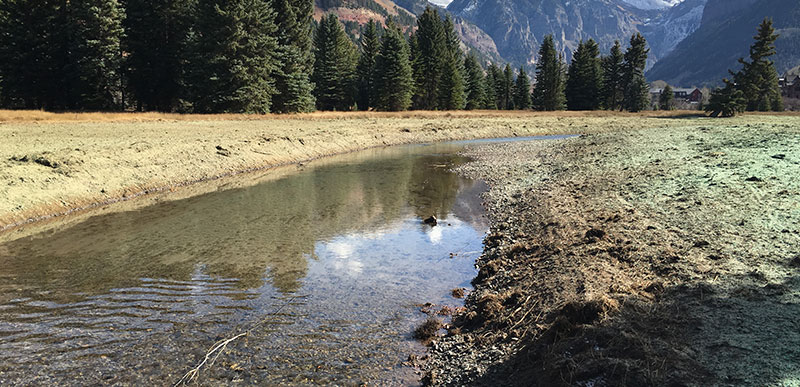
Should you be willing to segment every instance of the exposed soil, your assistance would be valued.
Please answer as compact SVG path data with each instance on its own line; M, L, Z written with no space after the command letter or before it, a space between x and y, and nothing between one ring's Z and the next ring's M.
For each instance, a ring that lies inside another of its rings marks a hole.
M455 317L449 335L434 342L424 381L431 385L613 386L618 385L800 385L800 120L764 121L760 123L686 121L688 127L591 134L556 142L509 143L475 147L468 152L476 160L462 168L464 174L486 180L491 187L485 198L492 223L473 290L467 297L467 310Z

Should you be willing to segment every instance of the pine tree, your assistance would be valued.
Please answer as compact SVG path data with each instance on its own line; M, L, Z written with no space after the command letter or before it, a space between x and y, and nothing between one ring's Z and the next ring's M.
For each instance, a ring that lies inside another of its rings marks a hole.
M485 108L486 101L484 78L483 70L474 54L471 53L465 57L464 63L466 86L465 84L466 100L465 109L470 110Z
M754 38L754 42L750 49L750 61L740 58L738 62L742 64L742 70L735 73L733 78L737 88L743 92L746 103L746 111L783 111L782 99L778 85L778 75L773 62L768 58L776 54L775 43L778 37L773 27L771 19L765 18L759 26L757 34Z
M726 79L722 79L726 87L715 89L711 94L709 102L705 109L709 113L714 117L720 116L725 117L732 117L736 114L744 111L747 105L747 101L742 91L738 89L734 83Z
M649 95L649 88L644 77L644 71L649 50L645 39L640 33L636 33L631 38L629 47L624 56L624 91L623 105L626 110L633 112L637 112L647 108L650 100Z
M463 109L466 102L465 99L464 82L462 62L462 53L459 46L460 42L459 38L455 31L451 17L448 13L443 23L444 39L444 49L441 62L442 70L438 94L438 108L441 110L458 110Z
M276 22L278 27L276 32L277 44L276 56L278 65L272 75L275 81L276 93L272 100L272 111L286 113L305 112L312 111L316 105L313 93L314 86L310 80L312 69L312 46L311 35L313 7L313 0L271 0L277 16Z
M277 49L275 15L267 0L231 0L224 2L213 0L198 0L194 34L191 44L191 60L188 77L190 88L189 101L193 110L202 113L266 113L270 111L272 97L276 92L272 78L277 66L275 57Z
M375 73L375 64L381 45L378 35L376 24L374 20L370 19L365 29L360 42L361 51L359 61L357 67L357 77L358 91L357 104L360 110L367 110L372 107L375 107L375 99L374 95L375 91L374 85Z
M568 109L573 110L595 110L600 107L601 99L600 91L602 86L602 76L599 55L599 48L597 44L594 40L590 39L586 42L581 41L578 48L575 52L568 71L568 75L565 88L566 99Z
M179 100L185 96L185 67L192 12L195 0L166 0L162 1L142 0L127 0L125 4L126 18L123 24L126 32L123 47L128 54L125 63L129 87L133 94L137 110L173 111L179 108Z
M69 24L72 28L70 51L71 65L66 75L71 85L70 105L74 108L94 110L108 110L121 108L122 77L121 72L122 51L120 44L123 33L122 23L124 13L116 0L70 0Z
M399 28L390 23L383 35L379 54L376 59L375 73L376 103L376 109L388 111L401 111L410 108L414 88L413 71L411 66L409 48Z
M557 55L552 34L545 37L539 51L539 61L536 67L536 82L532 97L532 101L534 109L548 111L563 110L565 106L564 83L564 66L561 57Z
M444 57L447 49L445 41L445 33L443 24L438 12L429 6L417 19L418 28L415 35L417 51L414 70L416 87L416 93L414 97L414 105L416 109L433 110L438 106L439 100L438 93L440 89L439 83L442 77Z
M500 90L499 95L500 97L501 109L506 110L513 110L514 108L513 89L514 91L514 73L509 64L506 64L502 74L500 85Z
M624 58L619 41L615 41L615 45L611 48L609 56L603 57L602 62L603 83L601 92L602 98L602 105L605 109L612 110L617 110L622 108L622 103L624 92L623 81L624 77L623 64Z
M2 0L0 4L0 75L4 96L1 106L9 108L44 109L57 109L72 108L67 100L67 96L71 94L64 71L70 67L70 44L67 19L68 13L67 4L61 0Z
M528 76L523 67L520 67L514 86L513 97L515 109L522 110L526 110L530 108L531 104L531 96L530 81Z
M357 59L357 52L354 45L347 35L335 14L328 14L322 18L314 39L315 55L314 73L312 79L315 84L315 93L318 110L350 110L355 102L355 70Z
M494 110L499 109L499 106L497 92L497 85L501 77L502 79L502 72L495 63L490 63L486 73L484 84L485 84L485 103L484 108Z
M662 91L659 97L659 109L664 110L672 110L673 108L674 92L670 85L666 85Z

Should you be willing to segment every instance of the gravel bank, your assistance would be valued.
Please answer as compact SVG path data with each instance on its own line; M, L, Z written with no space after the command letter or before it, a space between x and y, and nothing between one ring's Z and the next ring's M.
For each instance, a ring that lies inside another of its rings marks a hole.
M772 121L763 116L760 123L719 120L711 122L686 121L689 126L591 134L563 141L515 143L474 147L468 154L476 160L461 169L465 175L485 179L491 187L485 198L492 225L465 312L456 317L446 336L433 343L424 381L431 385L565 385L588 386L621 385L800 385L800 134L800 120L793 118Z

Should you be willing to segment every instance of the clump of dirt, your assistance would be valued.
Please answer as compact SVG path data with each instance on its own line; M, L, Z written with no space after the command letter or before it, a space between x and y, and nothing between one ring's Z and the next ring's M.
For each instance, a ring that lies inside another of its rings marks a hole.
M452 289L451 293L452 297L459 299L464 298L465 294L465 289L463 288L454 288L456 289Z
M449 334L434 344L424 381L431 385L501 385L540 386L563 385L698 385L724 383L755 386L800 383L800 334L795 325L800 312L800 228L800 214L796 207L800 197L800 164L771 156L800 153L800 126L751 124L724 128L692 127L588 135L558 143L530 142L476 147L467 154L475 160L461 169L464 174L485 180L492 188L486 197L491 223L473 290L466 298L466 311L454 317Z

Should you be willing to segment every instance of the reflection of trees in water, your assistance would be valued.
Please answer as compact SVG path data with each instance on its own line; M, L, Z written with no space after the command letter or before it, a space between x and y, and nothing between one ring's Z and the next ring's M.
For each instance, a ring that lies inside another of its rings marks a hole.
M0 297L7 297L6 287L52 291L61 299L71 293L101 294L113 288L136 286L141 277L190 280L201 264L204 274L241 280L237 286L244 289L262 286L265 276L280 292L293 292L299 289L307 270L307 257L313 257L315 242L399 219L410 205L418 217L434 214L444 218L453 207L459 189L467 182L447 170L451 163L461 161L457 156L423 156L385 159L365 163L328 165L249 188L219 192L174 202L164 203L137 211L97 216L72 228L40 236L14 241L5 245L0 262L9 281L0 287Z

